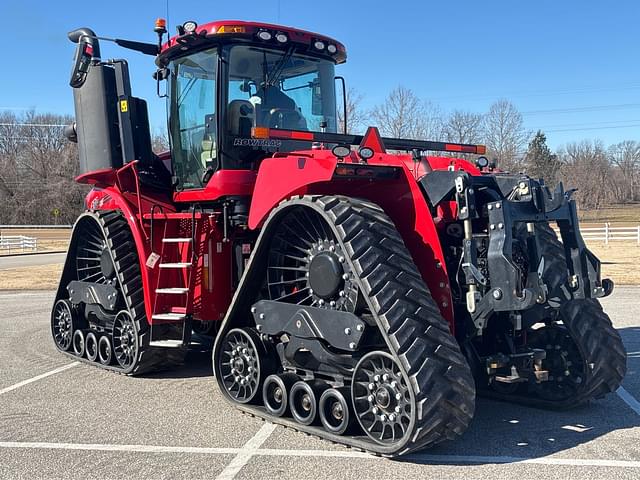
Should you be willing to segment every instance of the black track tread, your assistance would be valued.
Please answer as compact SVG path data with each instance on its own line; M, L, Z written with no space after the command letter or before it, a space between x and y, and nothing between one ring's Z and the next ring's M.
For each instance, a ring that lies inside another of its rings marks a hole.
M125 305L135 322L139 332L139 351L137 361L128 369L121 368L117 363L107 366L64 352L77 360L115 372L132 376L177 366L183 363L186 349L169 349L149 347L150 328L147 320L142 287L142 280L139 261L133 238L128 223L120 211L97 211L90 213L101 229L111 253L123 294Z
M627 370L625 349L618 331L614 328L610 319L596 299L567 299L566 286L568 275L563 245L549 225L537 224L536 229L536 236L538 251L545 259L543 278L549 289L549 297L559 302L558 317L582 353L586 367L586 380L582 385L578 395L573 398L562 401L554 401L538 399L529 395L522 397L509 396L508 400L517 401L541 407L563 409L572 408L586 403L593 398L600 398L609 393L616 391L621 384Z
M562 302L559 313L563 323L585 356L588 376L578 397L558 407L570 407L582 404L593 398L599 398L616 390L620 385L626 373L626 352L621 337L597 299L575 299ZM558 297L563 294L562 287L567 281L567 269L564 248L553 229L547 224L543 225L539 224L536 229L538 248L546 263L543 277L548 286L550 293Z
M392 452L384 451L384 455L395 456L433 446L447 439L452 439L464 432L472 419L475 408L475 388L473 378L466 360L440 312L393 223L379 206L365 201L342 196L304 196L283 203L315 208L335 230L365 296L390 349L407 375L416 401L416 423L409 440ZM379 446L370 440L364 450L380 455ZM318 429L313 432L326 439L326 431ZM272 418L275 423L282 423L281 419Z

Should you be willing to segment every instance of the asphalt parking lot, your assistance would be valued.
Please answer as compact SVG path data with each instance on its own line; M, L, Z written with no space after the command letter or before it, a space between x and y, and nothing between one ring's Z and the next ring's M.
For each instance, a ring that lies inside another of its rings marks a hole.
M49 335L49 315L53 292L0 293L0 478L207 478L236 479L407 478L593 478L640 479L640 317L640 287L618 287L613 296L603 302L627 345L629 370L622 390L588 406L568 412L548 412L479 398L476 417L463 438L399 461L377 458L338 446L240 414L223 400L210 375L210 355L192 351L183 369L141 377L130 378L78 364L57 353Z

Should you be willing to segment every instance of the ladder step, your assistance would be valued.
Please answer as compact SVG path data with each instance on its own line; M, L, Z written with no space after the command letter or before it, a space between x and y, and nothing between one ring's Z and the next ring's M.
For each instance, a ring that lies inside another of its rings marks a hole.
M186 318L186 314L178 313L160 313L156 314L153 314L152 317L153 320L159 320L178 321L183 320Z
M186 262L178 262L176 263L160 263L159 266L161 268L172 268L176 269L183 268L187 268L192 266L192 263Z
M191 243L193 238L187 237L183 238L163 238L162 241L164 243Z
M151 341L149 342L149 346L153 347L176 348L183 347L184 345L182 340L154 340L156 341Z
M189 292L189 289L184 287L170 287L166 288L158 288L154 291L159 294L184 294Z

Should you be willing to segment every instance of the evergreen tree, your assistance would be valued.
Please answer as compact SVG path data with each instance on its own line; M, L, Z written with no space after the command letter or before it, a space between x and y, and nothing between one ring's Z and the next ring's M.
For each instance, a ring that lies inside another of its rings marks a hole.
M557 155L553 154L546 143L546 136L543 132L539 130L530 142L526 153L525 160L528 175L534 178L543 178L546 184L553 188L559 179L561 162L558 159Z

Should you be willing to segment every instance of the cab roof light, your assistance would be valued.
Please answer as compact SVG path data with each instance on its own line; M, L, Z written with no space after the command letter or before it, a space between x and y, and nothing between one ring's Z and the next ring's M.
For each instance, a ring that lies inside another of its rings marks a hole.
M182 28L183 29L185 33L189 33L190 34L195 32L198 26L196 22L194 21L187 21L183 23Z
M329 53L333 55L333 54L337 53L338 49L336 45L332 44L329 44L327 47L328 54Z
M283 44L287 42L288 41L288 37L286 34L282 32L278 32L275 36L276 41Z
M315 40L313 44L314 48L318 50L324 50L326 45L325 44L323 41L319 40Z
M271 40L273 37L272 33L267 30L262 29L264 30L259 30L257 34L256 35L260 40L267 41Z

